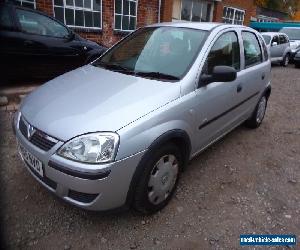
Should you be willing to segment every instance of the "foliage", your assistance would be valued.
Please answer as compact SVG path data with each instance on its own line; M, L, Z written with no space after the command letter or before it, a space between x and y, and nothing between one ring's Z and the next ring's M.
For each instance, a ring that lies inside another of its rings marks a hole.
M300 0L255 0L255 4L258 6L263 7L270 9L284 12L288 13L290 17L295 18L296 15L299 18L298 16L300 15L298 11L300 11Z

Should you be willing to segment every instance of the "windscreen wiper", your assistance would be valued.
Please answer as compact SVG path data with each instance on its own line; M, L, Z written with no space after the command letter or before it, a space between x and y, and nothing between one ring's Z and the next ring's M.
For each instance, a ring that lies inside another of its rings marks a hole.
M135 74L135 72L119 64L112 64L100 62L99 63L95 63L94 66L100 66L105 68L108 69L115 71L116 71L128 74Z
M159 72L138 72L138 71L134 73L138 76L153 78L157 79L174 80L180 80L180 78L175 76Z

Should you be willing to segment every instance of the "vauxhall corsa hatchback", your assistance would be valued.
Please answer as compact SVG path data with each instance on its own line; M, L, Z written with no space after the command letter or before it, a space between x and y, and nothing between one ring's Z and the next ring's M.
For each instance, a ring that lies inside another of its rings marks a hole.
M252 128L257 128L263 120L271 90L270 81L270 72L271 66L265 42L259 33L252 29L242 26L212 23L161 23L139 29L125 38L92 63L67 73L48 82L37 89L25 98L16 114L13 122L20 154L31 174L46 188L68 202L85 209L101 211L127 207L132 207L145 214L155 212L163 208L170 200L177 184L180 173L189 160L236 127L243 123Z

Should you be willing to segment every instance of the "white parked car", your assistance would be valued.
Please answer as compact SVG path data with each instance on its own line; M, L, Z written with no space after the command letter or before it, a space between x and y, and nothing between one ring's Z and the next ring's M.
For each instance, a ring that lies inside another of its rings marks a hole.
M263 32L262 35L265 41L270 52L271 62L279 62L283 66L287 66L289 62L289 60L291 56L291 49L289 39L287 35L283 33L271 32Z

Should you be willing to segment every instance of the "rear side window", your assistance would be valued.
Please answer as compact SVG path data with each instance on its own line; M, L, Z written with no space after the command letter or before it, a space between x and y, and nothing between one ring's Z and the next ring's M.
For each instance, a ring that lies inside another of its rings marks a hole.
M228 32L221 35L217 40L213 46L209 54L206 62L204 68L204 73L209 75L212 74L213 68L216 66L229 66L235 68L236 70L240 70L240 49L238 41L238 38L235 32L231 31L233 32Z
M246 68L258 64L262 62L262 52L257 38L255 34L251 32L243 31L245 32L242 32L243 43L244 47L245 65Z
M1 7L0 8L0 27L6 29L12 29L14 27L12 19L8 7L4 6L3 6Z

